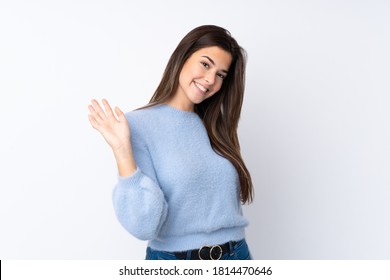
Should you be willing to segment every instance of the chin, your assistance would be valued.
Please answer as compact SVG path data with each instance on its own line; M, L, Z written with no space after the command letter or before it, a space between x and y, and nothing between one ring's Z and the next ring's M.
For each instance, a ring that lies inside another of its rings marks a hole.
M205 98L201 98L197 97L198 98L191 98L190 101L194 104L200 104L203 100L204 102Z
M201 103L206 99L200 99L202 100L197 100L191 101L195 104L199 104Z

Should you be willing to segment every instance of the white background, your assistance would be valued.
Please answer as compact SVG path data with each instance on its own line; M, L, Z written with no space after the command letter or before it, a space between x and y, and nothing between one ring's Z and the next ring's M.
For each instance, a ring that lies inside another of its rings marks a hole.
M194 27L204 24L215 24L227 28L248 53L247 86L239 132L243 156L252 175L256 193L255 202L243 210L251 223L247 230L247 240L255 259L390 259L390 81L390 2L377 0L357 1L233 1L229 0L169 1L80 0L54 1L0 0L0 128L0 259L144 259L146 243L136 239L126 232L115 219L110 195L116 180L116 165L108 146L103 139L89 124L87 106L92 98L107 98L111 104L128 111L146 104L156 88L169 57L181 38Z

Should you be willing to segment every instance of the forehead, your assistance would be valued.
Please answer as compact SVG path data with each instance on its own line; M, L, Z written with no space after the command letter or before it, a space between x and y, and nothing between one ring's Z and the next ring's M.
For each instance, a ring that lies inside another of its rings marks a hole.
M217 46L211 46L213 47L209 47L203 48L193 53L191 57L197 57L195 58L206 57L211 58L214 63L215 61L215 67L228 70L232 61L232 57L230 53Z

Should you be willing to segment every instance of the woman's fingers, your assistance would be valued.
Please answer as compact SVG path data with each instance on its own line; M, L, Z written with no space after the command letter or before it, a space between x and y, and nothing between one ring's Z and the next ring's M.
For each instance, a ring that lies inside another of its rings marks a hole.
M129 145L130 131L126 118L122 111L117 107L113 110L107 101L108 100L103 99L102 102L103 106L101 106L94 98L88 106L90 113L88 116L90 122L93 128L100 132L109 145L115 150L121 149Z
M89 105L88 108L96 123L98 124L103 121L102 117L101 117L95 109L96 108L92 105Z
M123 112L117 107L115 107L115 112L118 117L120 122L125 122L127 121L125 116Z
M115 109L116 117L114 113L114 112L106 99L102 99L102 103L104 107L104 111L102 108L99 103L99 102L94 99L91 100L92 106L91 103L88 107L89 111L90 111L89 120L91 124L94 128L98 130L103 127L115 125L113 124L120 122L125 122L127 121L122 111L117 107Z
M106 99L102 99L102 102L103 104L108 117L111 118L115 118L115 120L117 120L114 115L112 110L107 100Z
M102 120L105 120L107 117L106 113L104 111L98 102L94 99L92 101L93 108L98 117ZM96 119L96 116L95 117Z
M94 129L98 129L98 124L95 119L92 115L88 115L88 117L89 121Z

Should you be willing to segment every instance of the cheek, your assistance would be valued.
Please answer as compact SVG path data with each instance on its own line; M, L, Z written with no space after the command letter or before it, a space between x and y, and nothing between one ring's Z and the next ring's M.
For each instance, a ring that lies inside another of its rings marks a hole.
M196 67L183 67L182 71L180 75L179 80L187 84L191 83L193 80L198 78L202 77L202 70Z
M203 67L204 66L198 65L195 66L191 68L191 73L194 78L198 78L203 77L206 71Z
M192 79L191 76L192 76L191 71L188 70L190 69L183 68L180 74L179 78L179 82L183 85L188 84L191 80Z
M221 89L222 85L223 82L218 80L217 80L214 86L213 91L217 92L218 91Z

